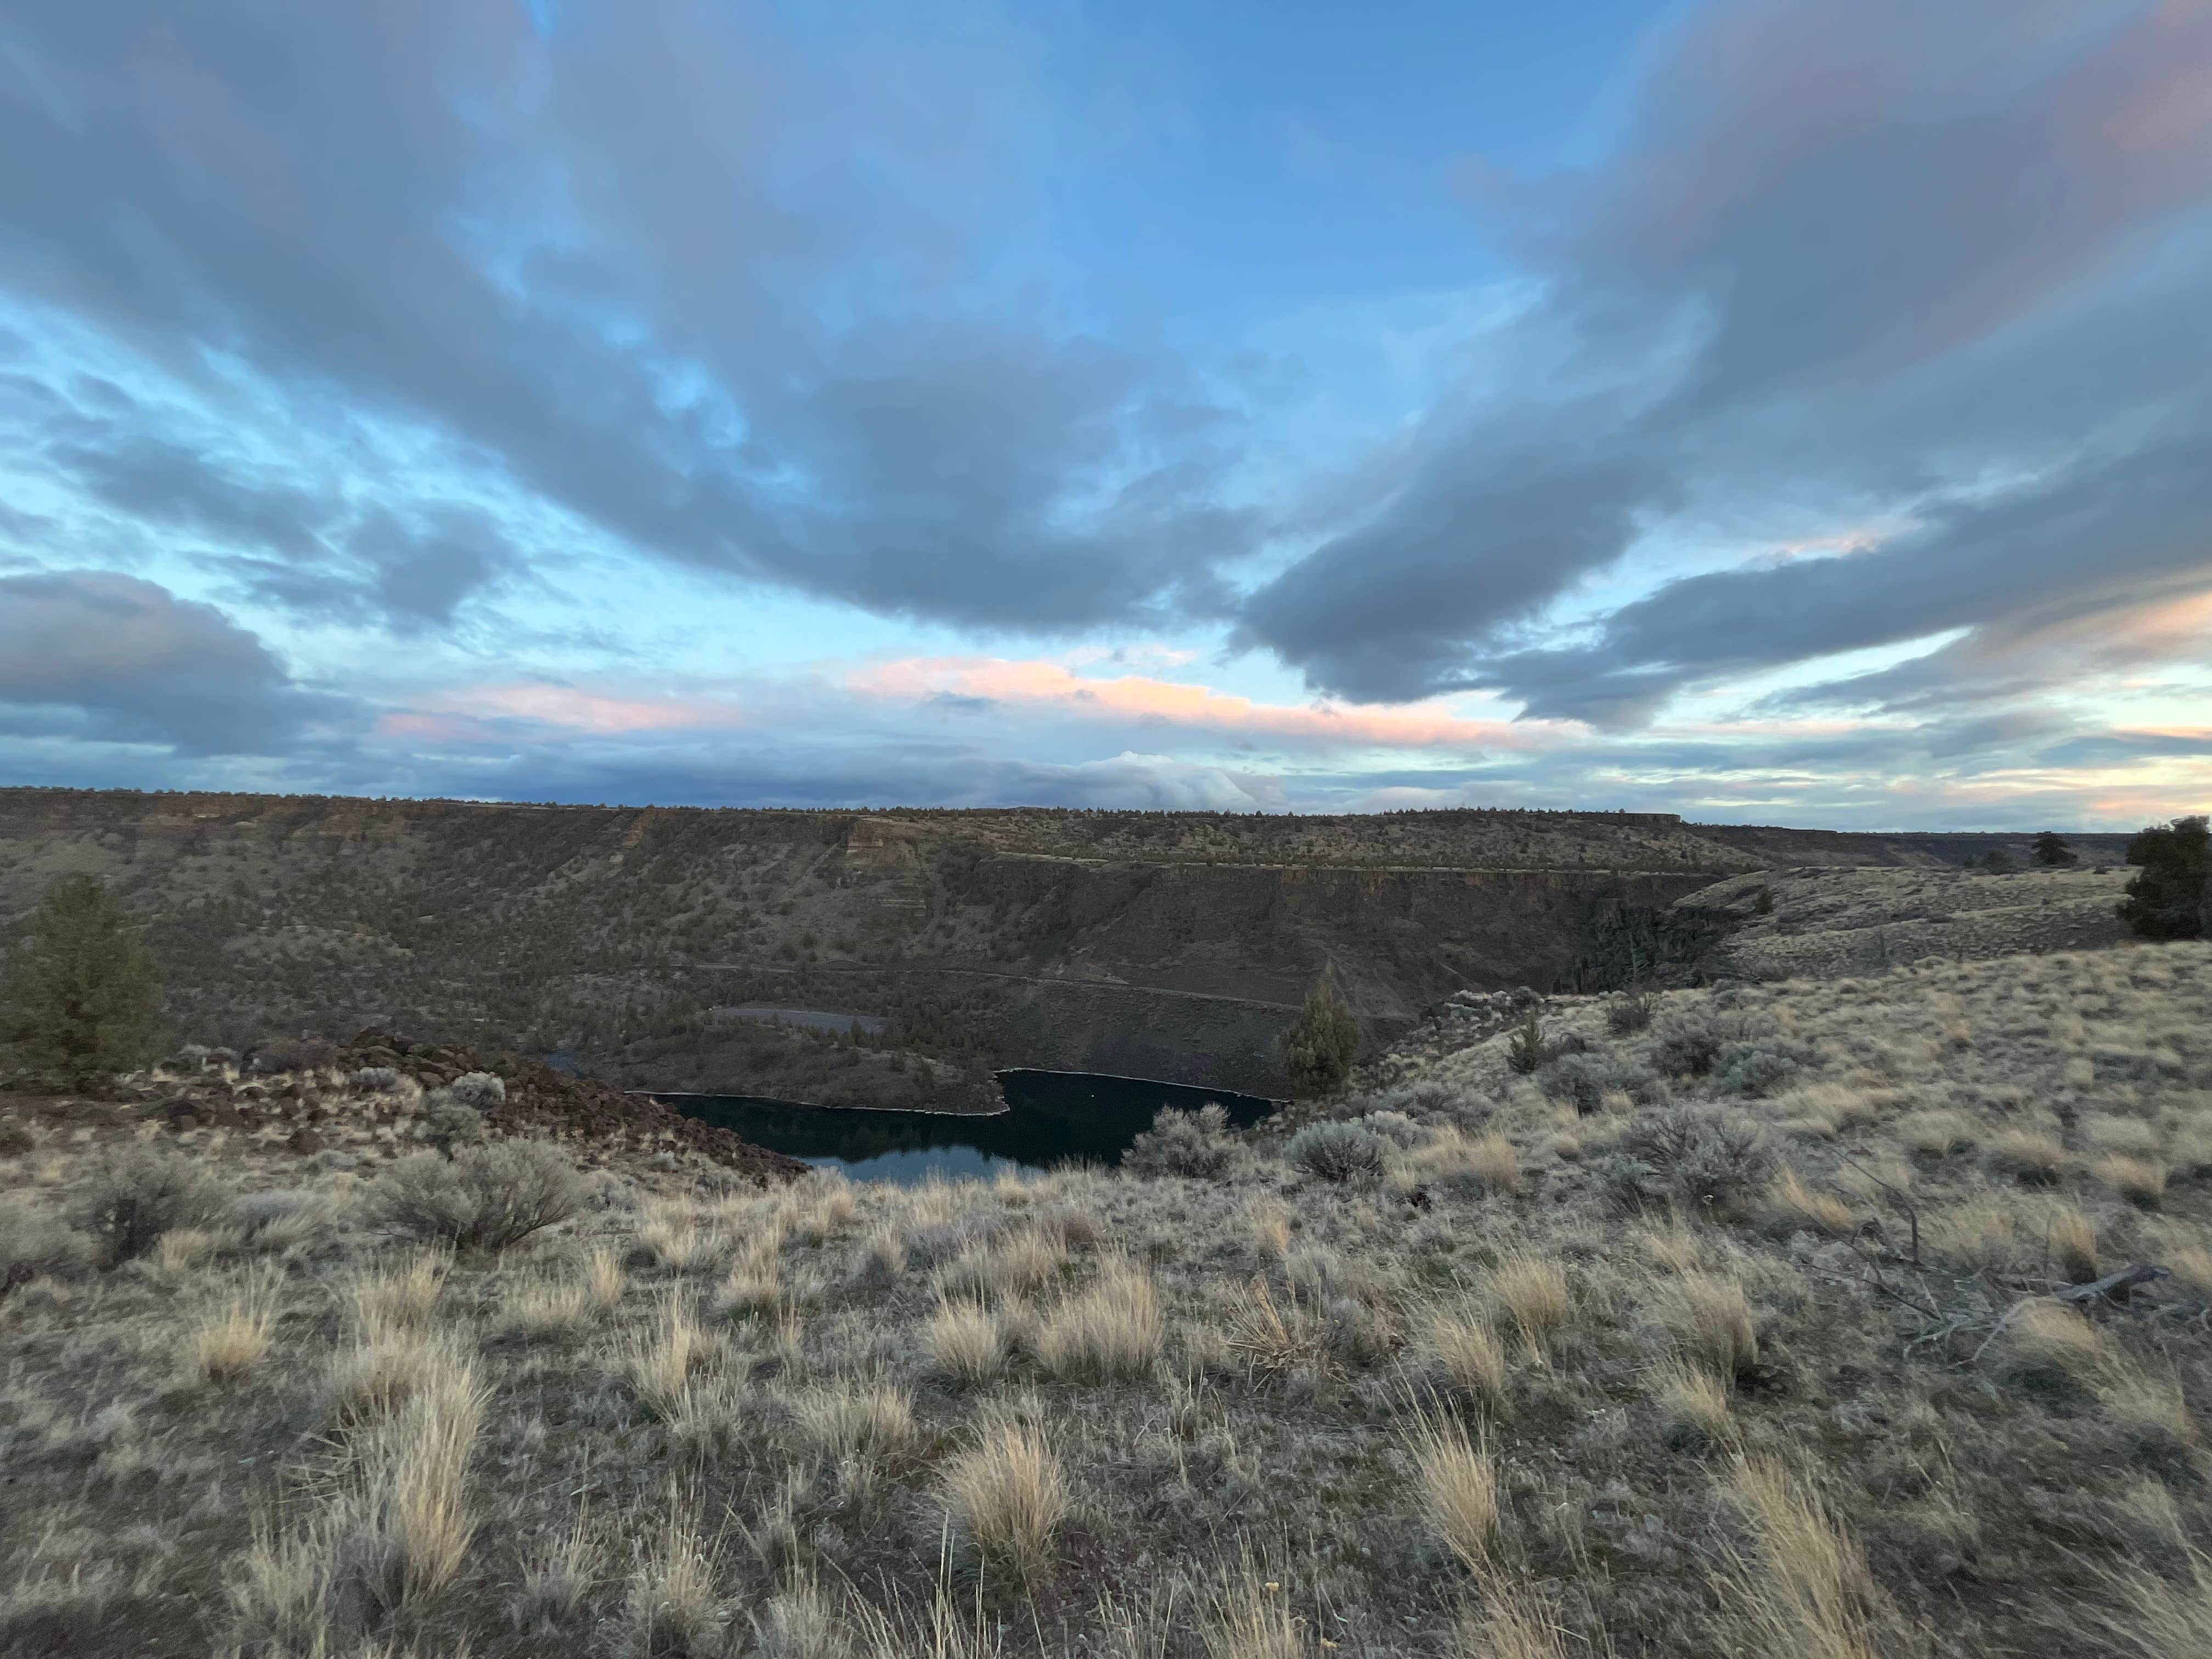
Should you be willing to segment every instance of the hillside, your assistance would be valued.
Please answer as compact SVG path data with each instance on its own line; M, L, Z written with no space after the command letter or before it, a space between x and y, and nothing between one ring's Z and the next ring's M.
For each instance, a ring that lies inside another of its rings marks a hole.
M2212 1380L2212 946L2191 944L1917 966L1873 977L1553 1000L1539 1010L1547 1058L1524 1076L1497 1020L1381 1057L1364 1090L1234 1142L1188 1123L1130 1168L916 1189L854 1188L821 1175L763 1194L689 1154L606 1164L564 1217L506 1253L433 1249L383 1201L427 1120L416 1096L374 1109L358 1168L208 1126L1 1122L0 1331L11 1358L0 1413L11 1495L0 1520L0 1648L94 1656L714 1655L851 1659L1112 1653L1170 1659L1615 1655L1620 1659L1977 1659L2029 1653L2182 1659L2212 1630L2211 1484L2198 1413ZM184 1224L101 1272L88 1253L116 1245L112 1154L149 1137ZM349 1096L317 1077L336 1121Z
M1454 811L1339 818L1050 811L872 813L708 811L16 789L0 791L0 927L23 916L58 874L98 873L143 917L166 975L167 1019L174 1035L244 1046L274 1032L345 1038L365 1025L567 1060L630 1086L722 1091L843 1103L989 1109L997 1065L1091 1069L1279 1095L1275 1036L1315 978L1332 974L1378 1041L1462 986L1551 988L1589 962L1583 983L1620 982L1592 940L1609 917L1650 918L1718 878L1789 864L1929 869L1999 844L2024 858L2022 838L1885 836L1689 825L1667 815ZM715 1010L750 1006L866 1017L881 1030L852 1034L720 1018ZM2087 856L2117 858L2120 837L2079 837Z

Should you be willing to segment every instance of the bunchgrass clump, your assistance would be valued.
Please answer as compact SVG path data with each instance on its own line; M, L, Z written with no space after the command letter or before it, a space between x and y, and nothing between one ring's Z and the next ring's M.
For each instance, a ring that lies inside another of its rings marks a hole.
M1480 1573L1490 1565L1498 1528L1500 1510L1494 1462L1486 1446L1470 1438L1466 1427L1455 1419L1433 1414L1422 1416L1408 1437L1421 1494L1429 1521L1448 1549L1468 1569Z
M1526 1253L1514 1253L1505 1257L1490 1276L1490 1290L1508 1322L1517 1331L1530 1352L1540 1356L1547 1352L1555 1334L1572 1319L1573 1307L1565 1267L1557 1261Z
M1156 1286L1143 1271L1127 1261L1109 1261L1095 1283L1072 1295L1045 1317L1036 1336L1036 1358L1048 1373L1063 1380L1093 1382L1131 1382L1150 1376L1157 1362L1165 1331Z
M978 1443L952 1457L944 1468L943 1490L950 1521L986 1565L1005 1567L1024 1579L1041 1575L1051 1564L1055 1536L1072 1509L1072 1498L1060 1461L1040 1432L1023 1424L1002 1423L986 1429Z

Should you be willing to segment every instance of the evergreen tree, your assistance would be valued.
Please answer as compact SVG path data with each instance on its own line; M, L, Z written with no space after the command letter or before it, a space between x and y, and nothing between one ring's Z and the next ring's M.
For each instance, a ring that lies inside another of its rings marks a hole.
M11 951L8 973L0 986L0 1037L35 1075L70 1088L80 1088L96 1078L129 1069L144 1060L156 994L153 960L118 904L96 878L82 876L65 879L55 887Z
M2057 832L2046 830L2035 836L2033 845L2033 855L2038 865L2055 868L2069 866L2078 862L2078 857Z
M1340 1085L1347 1077L1361 1042L1356 1020L1326 978L1310 991L1299 1018L1283 1033L1280 1042L1285 1066L1295 1090L1301 1096L1325 1094Z
M2126 860L2142 872L2130 882L2118 913L2140 936L2160 940L2203 937L2207 933L2207 909L2212 908L2212 830L2204 816L2175 818L2169 826L2148 826L2130 841Z

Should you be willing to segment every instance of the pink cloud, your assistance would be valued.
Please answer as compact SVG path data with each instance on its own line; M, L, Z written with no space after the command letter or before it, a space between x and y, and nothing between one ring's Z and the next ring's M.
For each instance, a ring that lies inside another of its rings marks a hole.
M1436 702L1389 708L1268 704L1195 684L1131 675L1109 679L1080 677L1060 663L1039 659L911 658L872 666L849 676L848 687L865 696L919 703L937 696L975 698L1079 718L1160 722L1188 729L1320 745L1427 750L1529 749L1546 745L1547 728L1541 724L1468 719Z
M379 726L385 735L441 741L482 740L495 734L500 722L520 721L595 736L617 736L665 732L733 729L746 724L743 709L721 700L607 696L547 683L471 687L435 698L428 707L386 715Z

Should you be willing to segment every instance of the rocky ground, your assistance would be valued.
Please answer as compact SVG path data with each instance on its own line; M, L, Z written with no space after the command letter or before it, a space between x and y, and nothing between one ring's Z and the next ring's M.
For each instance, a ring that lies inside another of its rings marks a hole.
M2134 872L2123 866L1997 874L1949 869L1848 869L1801 867L1754 872L1730 878L1679 901L1678 909L1726 913L1733 925L1698 967L1708 978L1760 981L1877 973L1923 960L1975 960L2115 946L2129 937L2115 910Z
M216 1161L243 1159L279 1173L290 1160L322 1170L351 1170L392 1159L427 1145L424 1102L466 1074L499 1077L504 1095L481 1113L493 1133L554 1139L584 1167L715 1169L755 1182L787 1181L807 1166L685 1116L661 1103L511 1054L488 1059L465 1047L418 1042L373 1028L343 1046L314 1040L269 1043L241 1061L233 1051L193 1047L149 1070L118 1079L94 1096L0 1095L0 1115L25 1132L73 1145L102 1145L123 1138L163 1142Z

